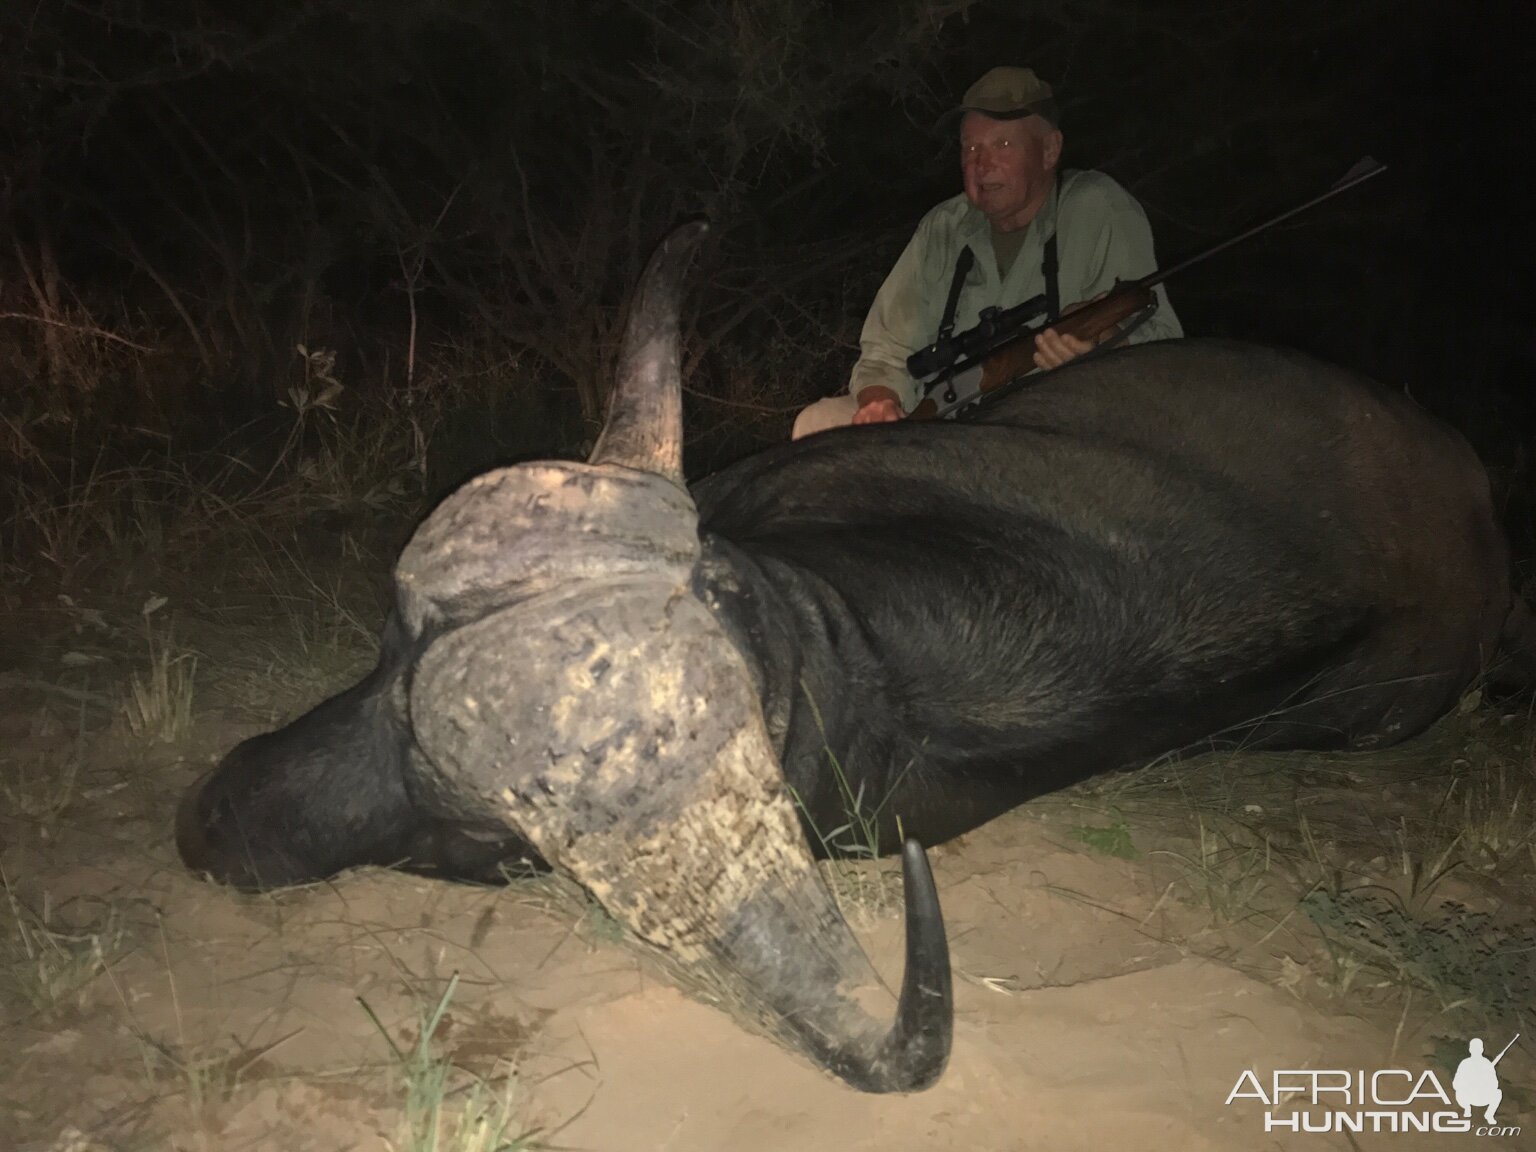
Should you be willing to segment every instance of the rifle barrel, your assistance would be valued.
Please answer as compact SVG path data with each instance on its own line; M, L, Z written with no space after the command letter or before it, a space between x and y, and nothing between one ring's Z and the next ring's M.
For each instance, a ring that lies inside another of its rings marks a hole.
M1510 1042L1504 1047L1491 1063L1496 1066L1497 1064L1520 1037L1520 1033L1517 1032Z
M1159 270L1138 282L1143 287L1153 287L1174 275L1290 218L1295 216L1348 190L1385 171L1387 167L1366 156L1353 166L1346 175L1324 192L1204 251L1183 260L1166 269Z

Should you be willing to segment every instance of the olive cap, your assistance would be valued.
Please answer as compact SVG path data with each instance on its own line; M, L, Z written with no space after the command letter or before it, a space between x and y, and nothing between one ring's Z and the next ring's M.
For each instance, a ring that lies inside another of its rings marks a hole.
M950 118L972 110L997 119L1011 119L1038 113L1054 126L1059 125L1052 87L1039 78L1031 68L1000 66L990 70L967 90L960 105L951 111Z

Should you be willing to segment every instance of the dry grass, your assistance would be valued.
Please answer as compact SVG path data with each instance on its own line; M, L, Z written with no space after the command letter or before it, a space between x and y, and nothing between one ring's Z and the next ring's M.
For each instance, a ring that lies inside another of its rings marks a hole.
M192 726L197 658L193 653L176 649L172 625L168 624L158 635L152 616L167 604L166 598L156 596L145 602L141 612L148 655L147 671L132 674L123 708L127 724L134 735L143 739L169 744L179 742Z
M34 902L24 898L0 869L0 886L5 896L0 902L0 986L7 999L20 1004L29 1012L50 1019L84 1008L94 985L125 946L125 929L121 915L110 902L75 901L65 908L56 907L45 889Z
M234 451L182 452L163 439L131 453L120 445L44 444L40 425L0 415L0 476L0 570L19 583L66 587L107 583L142 564L163 564L167 559L231 551L258 558L326 518L360 522L375 517L408 524L423 502L432 436L441 415L439 381L425 375L407 389L386 390L374 404L355 399L334 376L333 354L299 349L305 372L278 407L286 422L275 445L254 443Z
M522 1152L540 1147L536 1132L519 1131L520 1094L515 1061L507 1058L492 1076L473 1075L456 1066L450 1054L441 1052L436 1038L458 987L459 975L454 973L435 1002L416 997L418 1016L415 1041L402 1050L365 1001L359 1001L390 1049L404 1096L402 1127L394 1146L402 1152Z
M852 923L867 923L885 917L902 904L900 865L880 855L882 813L890 795L875 797L867 794L862 780L855 789L831 747L823 743L826 765L836 781L844 820L830 829L821 827L810 817L800 796L790 787L791 798L816 837L825 858L822 870L842 914ZM826 733L819 707L802 682L801 687L819 730Z
M38 827L46 836L79 798L78 782L82 767L82 751L78 740L74 745L57 751L44 751L33 754L24 752L0 757L0 798L11 817Z
M1155 844L1146 865L1188 904L1207 913L1211 929L1186 944L1219 958L1239 963L1300 994L1306 990L1357 1009L1370 1004L1432 1034L1498 1022L1531 1033L1530 1005L1536 1002L1536 759L1526 718L1490 707L1474 692L1430 733L1403 746L1372 754L1218 753L1186 760L1168 758L1140 772L1088 784L1057 802L1129 823L1139 839Z

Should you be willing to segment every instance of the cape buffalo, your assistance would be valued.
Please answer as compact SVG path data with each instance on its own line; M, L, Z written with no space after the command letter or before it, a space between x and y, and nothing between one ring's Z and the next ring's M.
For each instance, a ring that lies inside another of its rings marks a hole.
M1215 738L1274 748L1366 748L1409 738L1447 710L1495 652L1515 601L1484 471L1463 441L1400 395L1296 354L1228 343L1184 340L1117 351L1056 372L965 423L901 423L838 430L768 450L688 489L683 485L677 319L680 282L703 225L675 232L653 256L632 307L610 417L589 463L528 463L467 483L423 522L400 557L378 668L363 682L278 731L243 743L184 799L177 840L188 866L244 888L309 881L361 863L395 863L477 878L515 854L539 858L581 882L622 922L687 965L712 965L811 1058L863 1090L914 1090L936 1080L950 1051L951 1007L947 945L921 844L947 840L1049 789ZM878 811L882 851L906 845L908 967L892 1026L879 1023L851 994L874 977L813 864L821 830L846 822L838 773Z

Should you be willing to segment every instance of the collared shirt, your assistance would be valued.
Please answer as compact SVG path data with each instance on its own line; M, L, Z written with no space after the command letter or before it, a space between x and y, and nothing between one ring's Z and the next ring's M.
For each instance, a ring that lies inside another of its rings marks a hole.
M960 250L969 244L976 258L957 304L955 332L975 326L984 307L1011 307L1046 291L1042 268L1045 240L1054 233L1058 238L1058 283L1062 308L1113 288L1116 282L1141 278L1157 269L1150 227L1140 203L1109 176L1095 171L1063 171L1038 215L1027 226L1023 243L1006 276L999 275L988 219L971 205L963 193L945 201L926 214L874 299L861 334L862 353L852 372L850 391L855 396L865 388L881 384L897 394L907 412L921 399L921 388L906 370L907 356L935 340ZM1159 304L1150 318L1131 331L1130 344L1182 336L1182 328L1160 285L1154 291Z

